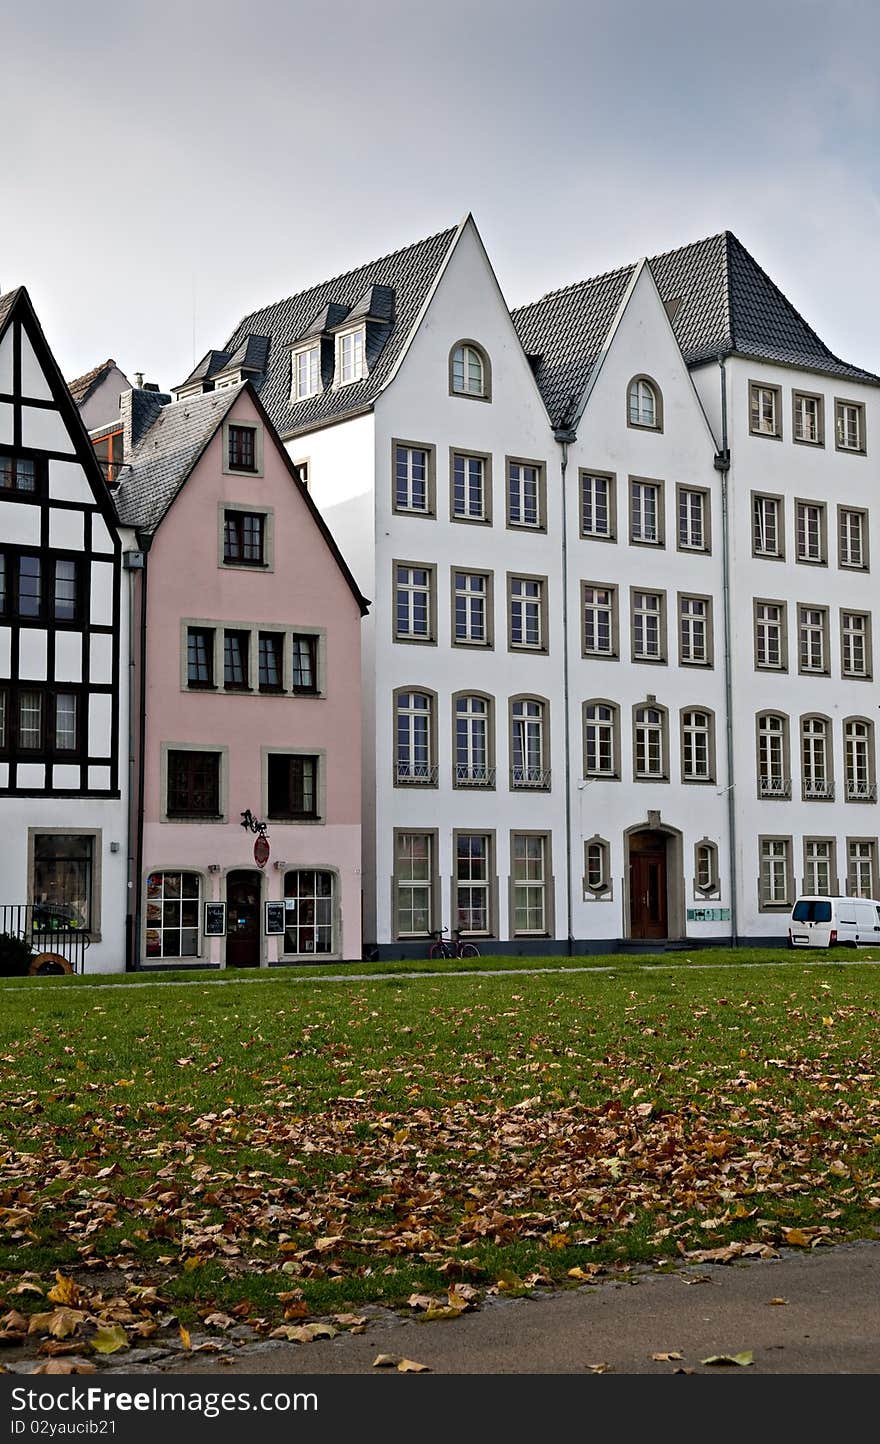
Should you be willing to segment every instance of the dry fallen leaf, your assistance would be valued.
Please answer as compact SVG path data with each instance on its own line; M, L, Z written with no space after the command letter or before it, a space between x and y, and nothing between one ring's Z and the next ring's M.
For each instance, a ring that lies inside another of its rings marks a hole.
M373 1360L373 1368L396 1368L401 1361L400 1357L389 1354L381 1353Z
M51 1358L41 1364L32 1371L33 1374L45 1375L58 1374L68 1375L73 1374L92 1374L98 1372L93 1364L81 1358Z
M785 1298L781 1297L773 1297L768 1301L770 1305L786 1305L789 1301Z
M653 1361L663 1362L676 1361L682 1360L683 1356L680 1352L672 1351L667 1352L655 1352L650 1356Z
M403 1373L414 1373L431 1372L430 1367L424 1364L406 1358L402 1358L397 1365L397 1371Z
M56 1271L56 1283L48 1293L46 1298L52 1303L75 1306L80 1302L80 1290L73 1279L62 1275L60 1271Z
M725 1354L709 1356L700 1360L701 1364L709 1366L730 1366L747 1367L754 1363L752 1351L743 1351L738 1353L729 1355Z
M112 1354L129 1347L128 1335L120 1325L105 1325L98 1329L91 1341L91 1347L100 1354Z
M785 1243L792 1246L809 1247L811 1242L810 1236L801 1229L796 1227L783 1230L783 1239Z
M612 1372L612 1366L606 1362L598 1362L585 1365L586 1371L597 1374L602 1374Z
M190 1332L185 1326L181 1325L179 1327L179 1336L184 1350L189 1351L192 1349Z

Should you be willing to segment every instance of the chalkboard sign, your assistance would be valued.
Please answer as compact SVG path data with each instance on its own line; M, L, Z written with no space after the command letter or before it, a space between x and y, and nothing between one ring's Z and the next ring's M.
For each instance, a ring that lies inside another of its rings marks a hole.
M204 936L209 937L225 937L227 930L227 906L225 901L218 902L206 902L204 912Z
M283 901L279 902L267 901L265 905L265 931L267 935L282 935L285 930L285 905Z

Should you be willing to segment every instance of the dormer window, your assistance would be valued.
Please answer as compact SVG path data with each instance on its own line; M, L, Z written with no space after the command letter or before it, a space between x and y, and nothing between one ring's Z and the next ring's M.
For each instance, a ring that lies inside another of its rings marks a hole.
M457 344L450 353L450 392L454 395L468 396L488 401L490 393L490 373L488 357L476 343L464 341Z
M117 483L119 470L123 462L123 430L119 429L93 441L93 448L104 472L106 481L111 485Z
M292 400L298 401L318 394L321 390L320 342L293 353L292 361Z
M336 385L341 386L361 380L365 374L364 355L365 332L363 326L356 329L343 332L336 337Z

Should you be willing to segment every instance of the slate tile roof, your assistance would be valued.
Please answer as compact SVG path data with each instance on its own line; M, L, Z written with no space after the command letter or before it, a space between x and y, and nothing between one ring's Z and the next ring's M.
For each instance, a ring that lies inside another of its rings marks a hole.
M246 383L158 406L154 419L142 433L121 471L120 482L114 496L120 523L148 533L154 532L221 422ZM155 393L140 392L136 396L154 398L151 404L155 406Z
M116 364L113 358L108 359L83 375L68 382L68 387L74 400L78 406L82 406L89 396L102 382Z
M458 230L456 226L245 316L223 348L231 353L249 333L271 337L268 366L259 396L278 432L285 438L366 409L376 398L399 357ZM290 346L313 332L315 320L330 304L345 308L345 315L360 303L382 307L395 316L364 380L296 402L290 400Z
M23 288L19 287L0 295L0 333L1 335L15 306L16 301Z
M731 353L878 385L880 377L836 358L732 233L727 231L650 259L649 264L663 300L681 302L671 322L686 361L691 366ZM561 425L581 398L635 266L631 265L556 291L511 313L525 351L534 358L535 374L553 424Z

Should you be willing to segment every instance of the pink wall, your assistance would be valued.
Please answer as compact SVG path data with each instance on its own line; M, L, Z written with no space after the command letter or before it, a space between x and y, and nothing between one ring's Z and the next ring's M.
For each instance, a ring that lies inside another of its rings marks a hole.
M360 956L361 692L360 677L360 610L353 594L287 468L273 437L264 435L263 475L223 474L223 428L218 431L156 532L148 557L147 678L144 869L220 864L222 870L253 865L253 836L242 829L239 815L245 808L262 817L261 747L315 750L325 754L326 805L321 823L270 824L271 861L266 869L263 899L282 897L283 877L272 866L279 857L294 865L336 868L340 875L344 924L343 955ZM278 695L208 693L183 689L181 668L182 620L312 628L325 632L325 695L319 698ZM226 823L162 822L162 743L188 743L228 748ZM273 511L273 570L228 568L220 565L221 507L228 502ZM250 396L237 398L226 419L262 425ZM209 878L208 896L223 897L221 874ZM277 943L266 939L270 958L276 955ZM212 957L223 956L214 942Z

